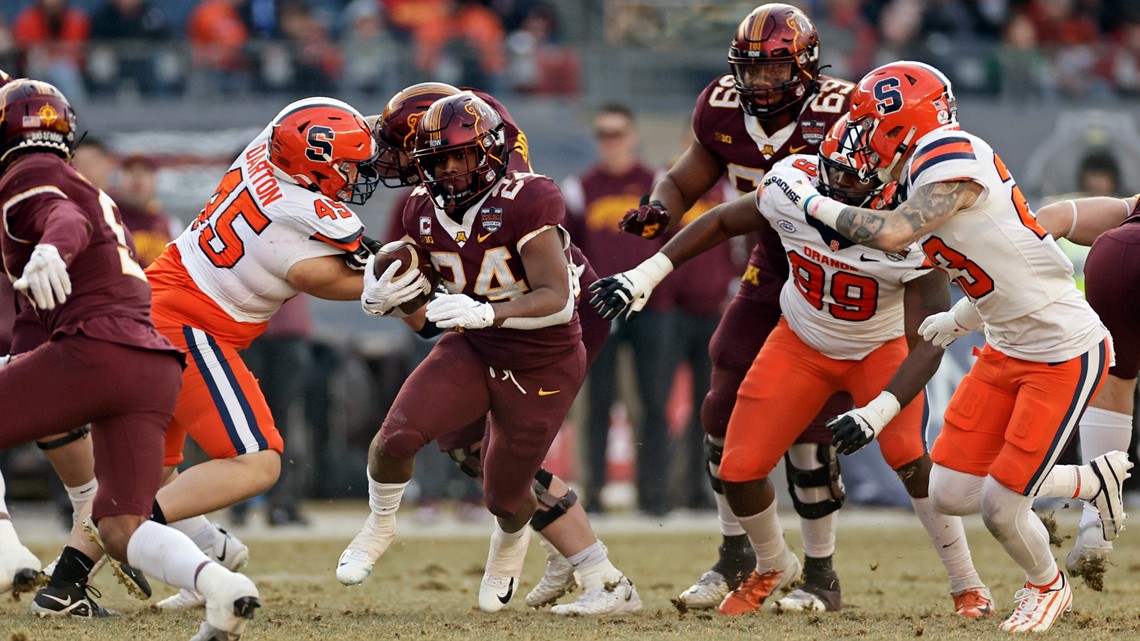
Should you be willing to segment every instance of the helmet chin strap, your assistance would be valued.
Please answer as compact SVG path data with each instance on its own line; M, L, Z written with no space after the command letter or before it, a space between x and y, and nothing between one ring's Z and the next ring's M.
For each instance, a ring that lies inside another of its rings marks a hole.
M893 173L895 168L902 158L907 152L914 137L917 132L917 128L912 126L901 144L896 149L896 151L889 165L885 168L881 168L877 170L879 179L882 183L887 184L894 181Z

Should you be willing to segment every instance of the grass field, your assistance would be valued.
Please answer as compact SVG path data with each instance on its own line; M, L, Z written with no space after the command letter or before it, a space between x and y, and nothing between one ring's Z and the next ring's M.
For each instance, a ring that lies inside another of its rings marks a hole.
M916 521L892 512L862 514L850 507L840 526L836 562L844 589L845 610L834 614L778 614L772 610L738 619L700 613L679 614L668 601L711 563L718 540L712 520L699 528L670 526L671 521L631 533L599 525L614 561L635 581L646 607L639 614L611 620L563 619L524 607L522 598L542 574L542 549L532 544L520 591L508 609L493 615L480 612L474 604L488 544L485 536L465 535L436 538L415 534L399 538L363 586L347 589L336 582L332 569L348 538L258 538L247 532L253 560L246 570L259 584L264 605L242 638L246 641L320 639L562 640L689 639L724 641L751 637L767 639L962 639L1001 638L996 625L1012 609L1012 596L1023 580L1021 574L977 520L967 520L975 562L999 604L998 618L973 622L953 616L947 585L938 562ZM99 602L127 613L122 618L93 621L38 620L27 609L28 600L0 603L0 641L102 641L116 639L185 640L195 632L202 613L162 613L128 597L106 572L96 580L105 597ZM1073 610L1050 633L1054 638L1080 636L1081 641L1140 639L1140 532L1124 532L1101 592L1093 592L1076 580ZM1059 513L1062 534L1074 533L1076 510ZM55 546L31 545L43 559L55 554ZM801 550L794 524L787 535L794 550ZM158 583L154 601L174 592ZM1063 559L1068 543L1055 553Z

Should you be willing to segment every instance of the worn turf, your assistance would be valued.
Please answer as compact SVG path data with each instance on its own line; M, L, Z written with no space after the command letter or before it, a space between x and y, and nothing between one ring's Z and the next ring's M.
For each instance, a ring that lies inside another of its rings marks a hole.
M998 617L980 622L955 617L942 569L916 520L891 518L878 525L873 519L845 520L840 529L835 564L843 584L844 611L832 614L776 613L772 608L751 616L729 618L702 612L679 613L669 601L711 564L719 538L711 521L705 533L665 526L637 533L608 532L604 537L614 561L634 580L645 604L643 613L610 620L560 619L546 610L527 610L522 598L541 576L543 556L539 545L531 546L521 588L510 606L496 615L481 613L474 605L488 541L482 535L431 539L413 535L398 539L363 585L345 589L334 579L333 568L347 538L306 540L250 539L251 563L246 570L262 590L263 606L243 637L244 641L399 639L468 641L486 639L553 641L676 639L724 641L746 638L781 639L954 639L1004 638L996 626L1013 609L1012 595L1021 585L1023 576L975 518L967 521L975 562L997 599ZM0 641L96 641L129 639L186 641L196 630L202 612L176 613L154 611L149 605L175 591L157 582L154 599L145 603L130 598L107 572L96 581L105 594L101 603L127 613L119 619L91 621L38 620L27 610L29 599L0 604ZM1104 579L1104 592L1094 592L1075 580L1074 609L1049 634L1057 639L1079 634L1082 640L1140 638L1140 531L1122 533ZM792 549L800 550L794 517L783 515ZM1075 531L1075 520L1062 518L1058 527L1063 534ZM32 544L37 553L48 559L55 549ZM1062 561L1068 548L1053 551Z

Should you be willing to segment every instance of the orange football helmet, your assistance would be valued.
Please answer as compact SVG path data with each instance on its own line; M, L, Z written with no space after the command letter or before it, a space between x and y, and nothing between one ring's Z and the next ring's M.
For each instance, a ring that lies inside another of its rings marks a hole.
M354 204L364 204L374 191L380 181L373 163L377 155L377 144L362 115L348 104L332 98L316 97L291 103L273 119L269 156L270 162L303 187L337 200ZM350 181L350 173L355 167L356 177Z
M849 114L843 114L828 131L819 149L819 193L852 206L868 206L883 192L884 184L874 172L861 172L860 157L852 152L856 141L854 137L855 131L849 127Z
M411 153L414 147L416 124L431 105L438 99L458 94L461 90L448 84L437 82L425 82L410 86L394 95L374 124L373 133L379 145L379 153L376 163L381 182L387 187L411 186L419 183L419 176L411 160Z
M958 128L956 101L949 80L936 68L920 62L902 61L882 66L868 73L851 94L851 106L849 112L851 133L842 138L850 145L862 177L867 178L871 172L878 172L883 183L891 181L894 170L919 139L933 131Z
M508 151L505 140L504 124L501 115L480 98L470 92L462 92L456 95L440 99L431 105L417 124L414 149L412 156L422 182L426 186L437 206L450 214L478 200L506 173ZM449 155L463 153L466 163L465 172L448 173L444 165Z
M76 143L76 114L66 97L54 86L45 82L27 79L14 79L4 84L0 91L0 164L8 160L11 154L19 150L34 148L50 151L70 161Z
M764 119L800 104L816 90L819 71L819 36L814 23L799 9L788 4L772 3L758 6L739 25L729 50L728 61L733 74L742 109L748 114Z

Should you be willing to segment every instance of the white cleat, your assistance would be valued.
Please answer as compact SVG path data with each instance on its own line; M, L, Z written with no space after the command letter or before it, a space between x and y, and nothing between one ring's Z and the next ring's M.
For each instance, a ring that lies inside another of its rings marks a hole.
M566 594L578 588L579 582L573 567L566 558L559 552L545 539L540 537L539 542L547 552L545 572L539 583L527 594L525 602L528 607L539 608L553 603Z
M1094 591L1102 591L1104 575L1108 566L1108 560L1112 552L1112 547L1101 548L1093 547L1082 547L1078 544L1069 553L1066 558L1065 567L1070 576L1083 578L1087 586Z
M382 515L371 513L367 519L362 529L354 538L339 558L336 574L337 579L346 586L356 585L364 581L370 574L375 563L386 551L395 539L396 525L394 514Z
M14 589L18 592L26 591L43 582L39 559L24 545L17 542L13 544L5 545L0 551L0 595Z
M1003 632L1019 633L1030 632L1041 633L1046 631L1060 618L1063 613L1071 610L1072 592L1068 581L1064 574L1059 572L1057 578L1048 586L1034 586L1028 583L1013 596L1018 604L1011 616L999 626Z
M822 612L827 611L827 605L821 597L801 588L796 588L775 603L775 607L781 611Z
M530 540L529 532L523 532L521 536L506 535L497 524L491 538L487 561L478 596L478 605L483 612L496 613L508 604L518 586Z
M693 585L679 595L674 603L678 606L693 610L715 609L731 591L725 577L720 573L714 570L709 570L702 574Z
M1119 451L1112 451L1095 458L1088 464L1101 482L1101 489L1092 501L1099 512L1105 541L1112 541L1124 528L1125 515L1123 500L1123 482L1131 476L1128 471L1133 467L1133 463L1129 461L1127 453Z
M232 571L236 571L248 564L249 554L248 546L238 538L216 524L212 522L211 526L217 531L214 541L202 550L209 558ZM187 588L183 588L176 594L162 600L155 604L158 609L175 611L192 609L205 606L206 598L198 592Z
M242 574L223 570L228 574L206 594L206 621L202 623L198 632L190 641L237 641L260 604L258 589L252 580Z
M605 584L595 589L586 591L573 603L552 606L551 612L556 615L563 616L614 616L636 612L642 610L642 602L633 583L623 575L617 581Z

